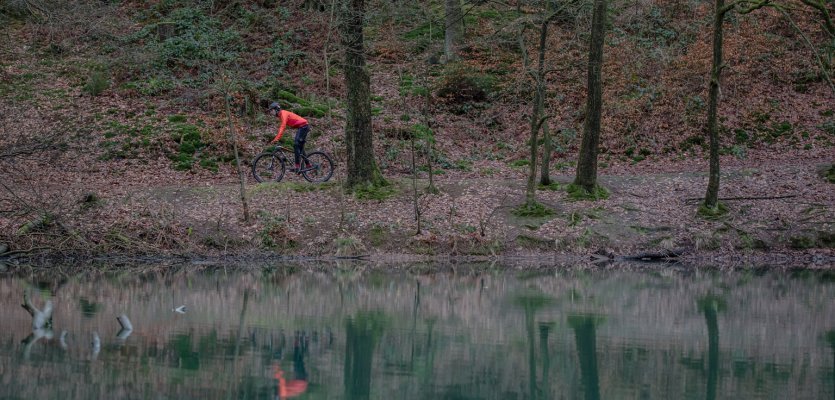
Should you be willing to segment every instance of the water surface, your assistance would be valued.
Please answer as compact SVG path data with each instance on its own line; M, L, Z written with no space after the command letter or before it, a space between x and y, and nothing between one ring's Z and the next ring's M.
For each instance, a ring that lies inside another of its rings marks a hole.
M102 276L0 277L0 399L268 399L283 398L320 399L835 399L835 286L832 273L807 271L794 272L721 271L674 268L622 271L571 269L517 272L502 268L465 268L428 274L384 273L356 265L321 272L295 272L290 268L110 274ZM52 323L33 328L33 317L22 307L26 292L37 312L52 304ZM127 332L116 320L124 313L134 328Z

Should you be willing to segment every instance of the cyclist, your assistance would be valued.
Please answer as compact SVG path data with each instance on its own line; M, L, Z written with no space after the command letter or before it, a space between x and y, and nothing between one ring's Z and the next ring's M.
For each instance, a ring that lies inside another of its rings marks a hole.
M303 153L307 135L310 129L307 120L296 114L282 109L278 102L274 102L269 105L268 111L270 115L274 116L280 120L280 125L276 136L271 142L271 144L279 141L288 125L291 128L297 129L293 145L295 168L290 169L291 172L299 172L300 168L300 157Z

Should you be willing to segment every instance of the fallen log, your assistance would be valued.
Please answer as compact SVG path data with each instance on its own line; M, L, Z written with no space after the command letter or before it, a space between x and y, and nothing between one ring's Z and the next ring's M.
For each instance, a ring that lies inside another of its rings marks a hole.
M621 260L629 261L652 262L664 262L676 259L685 253L685 249L673 249L671 250L664 250L656 252L646 252L630 255L620 257Z

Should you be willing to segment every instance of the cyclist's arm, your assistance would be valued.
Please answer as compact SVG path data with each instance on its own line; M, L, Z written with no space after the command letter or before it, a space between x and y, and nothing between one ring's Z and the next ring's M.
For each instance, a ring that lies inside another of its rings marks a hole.
M278 130L276 137L274 138L272 142L278 142L283 134L286 128L287 122L288 117L286 113L282 111L279 116L281 121Z

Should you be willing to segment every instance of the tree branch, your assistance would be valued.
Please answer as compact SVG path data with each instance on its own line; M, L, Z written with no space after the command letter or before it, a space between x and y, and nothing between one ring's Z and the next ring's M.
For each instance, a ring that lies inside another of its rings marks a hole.
M814 54L819 67L831 90L834 95L835 93L835 85L832 80L827 71L827 68L819 54L815 49L813 45L808 37L800 28L786 11L780 7L775 7L780 11L782 15L786 18L795 30L800 34L803 39L805 43Z
M823 18L823 22L825 27L827 31L831 36L835 36L835 24L832 19L830 13L828 9L822 0L801 0L802 3L817 10Z

